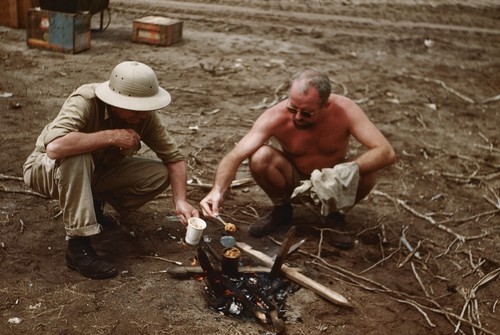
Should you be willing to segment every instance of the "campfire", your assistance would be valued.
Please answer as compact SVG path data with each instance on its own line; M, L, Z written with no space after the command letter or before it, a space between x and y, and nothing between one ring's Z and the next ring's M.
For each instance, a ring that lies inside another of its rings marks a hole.
M273 279L267 272L246 272L239 272L237 268L240 257L231 258L224 252L220 269L213 267L209 260L207 255L202 248L198 248L198 259L205 275L205 281L206 285L204 291L208 306L214 310L229 316L247 318L254 318L262 324L270 324L276 334L285 334L285 325L282 319L285 311L285 302L287 295L293 290L290 281L279 276ZM238 248L231 248L231 252L236 252Z
M216 259L220 266L213 265L203 247L197 249L197 261L200 266L182 267L178 266L167 270L171 275L179 277L192 273L198 274L200 279L205 281L204 295L210 308L225 315L244 318L253 318L263 325L271 325L275 334L286 334L284 319L287 296L299 285L309 289L331 302L341 306L350 307L348 299L302 274L294 268L289 267L283 263L287 255L296 250L305 240L292 244L295 233L295 227L292 227L287 233L275 258L269 256L257 250L242 242L236 242L236 247L226 247L222 253L222 258L208 243L204 243L209 253ZM239 266L241 250L263 266Z

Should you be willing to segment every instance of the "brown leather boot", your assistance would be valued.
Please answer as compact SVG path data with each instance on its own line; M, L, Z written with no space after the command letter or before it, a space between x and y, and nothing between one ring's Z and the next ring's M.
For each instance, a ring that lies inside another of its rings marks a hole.
M260 220L255 223L249 228L249 232L251 236L258 237L262 237L267 235L274 231L280 227L286 226L291 224L293 213L293 209L291 203L286 203L286 204L275 206L269 214Z
M343 214L336 212L329 214L325 219L326 226L333 229L337 230L339 232L329 232L326 236L326 241L331 245L337 248L345 250L350 250L353 246L353 239L345 232L347 223Z
M118 271L113 264L111 264L101 259L97 254L93 248L89 237L77 237L69 239L65 259L66 257L66 264L69 269L77 271L85 277L93 279L104 279L113 277L117 275Z

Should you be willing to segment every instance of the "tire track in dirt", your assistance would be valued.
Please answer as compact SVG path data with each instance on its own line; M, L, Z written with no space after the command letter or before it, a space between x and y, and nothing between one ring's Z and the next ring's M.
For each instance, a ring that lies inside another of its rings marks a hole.
M397 29L419 29L494 35L500 35L500 29L489 28L485 27L450 24L430 23L431 22L394 21L382 18L358 17L343 15L312 13L303 13L275 10L268 10L250 7L234 7L228 5L186 2L155 0L143 0L140 5L129 0L113 2L115 5L123 10L127 8L152 8L156 10L161 10L167 13L180 12L184 15L188 14L193 15L200 14L206 18L208 14L213 13L213 17L223 18L228 21L231 18L236 18L240 24L243 18L251 19L253 21L265 22L272 25L290 25L290 21L283 21L286 19L296 20L302 22L310 22L313 24L354 24L358 29L362 27L368 30L373 30L374 27L381 28L385 28L390 30Z

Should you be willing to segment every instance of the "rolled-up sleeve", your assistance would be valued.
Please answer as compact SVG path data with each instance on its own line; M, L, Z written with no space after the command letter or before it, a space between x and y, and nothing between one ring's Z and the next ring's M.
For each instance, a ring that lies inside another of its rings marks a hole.
M87 84L80 87L69 96L64 103L55 119L44 128L37 140L36 149L41 152L45 152L46 145L58 138L62 137L71 132L92 132L98 130L99 117L97 115L98 111L94 99L94 88L96 84Z
M88 111L91 107L91 103L81 96L73 96L67 99L57 117L46 128L47 132L43 140L44 144L45 145L60 137L72 132L77 132L83 130L87 122L86 118L89 114L82 111Z

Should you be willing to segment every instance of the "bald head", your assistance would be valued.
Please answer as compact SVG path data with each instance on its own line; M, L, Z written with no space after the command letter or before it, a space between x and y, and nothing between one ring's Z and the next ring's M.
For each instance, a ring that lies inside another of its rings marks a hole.
M321 106L327 102L329 97L331 93L331 84L329 79L327 75L321 72L311 68L308 68L304 70L295 74L292 78L290 86L294 84L294 88L300 92L305 94L312 88L316 89L319 97Z

